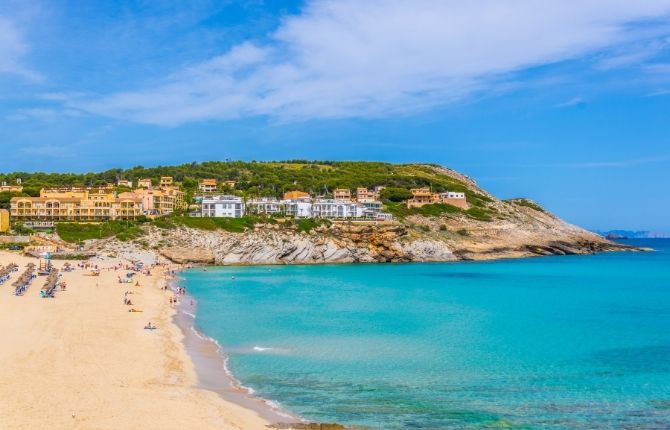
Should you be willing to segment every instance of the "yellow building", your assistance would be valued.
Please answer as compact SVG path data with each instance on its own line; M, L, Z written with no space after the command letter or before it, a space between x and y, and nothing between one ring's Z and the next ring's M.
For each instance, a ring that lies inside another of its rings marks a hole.
M351 199L351 190L349 189L345 189L339 188L334 190L333 194L333 198L336 200L350 201Z
M21 221L72 221L76 222L89 221L104 221L122 219L134 219L142 213L142 200L136 196L117 197L113 192L103 189L94 189L72 188L70 189L42 189L39 197L15 197L11 199L11 215L14 220Z
M157 189L136 189L133 194L141 199L144 213L148 215L157 215L161 216L170 214L177 210L181 210L186 208L184 197L184 193L176 187L164 187Z
M218 184L216 179L202 179L199 183L199 190L202 192L215 192L217 189Z
M420 207L427 204L444 203L459 207L466 210L469 206L464 193L460 192L455 192L433 193L427 186L422 188L411 189L410 192L412 193L413 197L406 202L408 208L416 207Z
M8 213L10 212L5 209L0 209L0 233L5 233L9 232L10 225L9 220L10 214Z
M20 185L7 185L6 183L2 183L0 186L0 192L14 192L19 193L23 191L23 187Z
M160 178L160 186L163 187L168 187L173 185L174 183L174 181L172 177L170 176L164 176Z
M358 187L356 193L356 198L357 202L361 202L361 203L378 201L380 198L380 192L375 190L370 190L363 187Z
M234 189L236 185L236 181L232 180L226 180L225 182L224 180L224 185L232 189L233 187Z
M427 204L433 204L439 202L439 195L431 192L431 190L427 187L420 188L415 188L410 190L413 197L407 201L407 208L420 207Z
M151 179L148 178L138 179L138 184L137 186L141 188L152 188L152 183Z

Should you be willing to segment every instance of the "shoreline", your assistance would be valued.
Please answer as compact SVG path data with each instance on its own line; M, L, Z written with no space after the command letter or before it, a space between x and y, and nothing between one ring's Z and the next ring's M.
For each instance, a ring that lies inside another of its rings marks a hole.
M180 329L183 335L182 343L192 362L197 376L197 387L216 393L226 401L253 411L265 420L274 425L290 423L303 423L307 421L282 409L273 401L255 395L252 389L244 386L232 373L227 366L228 358L219 343L199 330L195 324L195 316L197 312L197 301L187 293L179 300L172 318L173 323ZM173 291L180 283L180 277L176 276L168 284Z
M40 294L46 277L37 276L22 296L16 296L12 285L30 263L37 264L39 259L0 250L0 267L16 262L20 267L0 288L0 324L11 329L3 331L0 364L4 371L0 375L0 419L3 429L32 429L37 428L68 429L116 429L123 428L166 429L241 430L266 429L272 424L254 410L226 400L216 393L199 386L194 362L186 350L183 331L174 321L177 310L168 302L172 293L164 288L169 279L167 270L175 265L153 265L157 261L154 253L134 254L121 258L101 255L86 262L67 260L53 260L68 288L55 290L54 298L45 298ZM119 282L118 278L125 279L131 260L140 260L146 257L145 268L151 272L137 271L130 282ZM65 263L70 263L76 270L63 271ZM148 321L157 329L146 330ZM124 303L124 296L132 300L132 304Z

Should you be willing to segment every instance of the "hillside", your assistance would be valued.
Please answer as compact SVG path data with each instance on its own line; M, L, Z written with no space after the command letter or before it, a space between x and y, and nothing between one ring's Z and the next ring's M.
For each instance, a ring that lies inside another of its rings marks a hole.
M634 249L610 242L590 232L564 222L528 199L500 200L481 188L471 179L452 170L435 165L364 162L317 162L291 161L266 163L252 162L212 162L150 168L136 168L78 175L70 174L14 173L0 176L0 180L9 182L21 177L27 193L42 186L93 186L124 179L150 178L156 182L160 176L172 176L184 186L188 196L193 196L199 179L235 180L237 184L233 192L244 197L279 196L287 190L303 190L315 195L330 193L336 188L384 186L381 196L386 210L394 214L395 222L381 224L349 221L293 220L264 217L245 217L241 219L209 219L174 216L146 222L114 222L94 226L62 224L57 229L63 239L72 242L85 241L88 248L106 252L134 252L140 249L154 250L175 261L226 264L274 264L297 263L438 261L507 258L543 255L581 254L613 250ZM428 186L435 192L450 191L465 192L470 207L466 210L445 204L433 204L410 209L402 202L408 198L410 188Z

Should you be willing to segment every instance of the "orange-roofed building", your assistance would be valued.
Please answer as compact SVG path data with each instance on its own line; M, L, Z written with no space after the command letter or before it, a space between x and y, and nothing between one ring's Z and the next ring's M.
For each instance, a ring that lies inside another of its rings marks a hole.
M304 198L310 198L310 196L308 193L301 191L290 191L285 193L284 192L283 200L294 200Z

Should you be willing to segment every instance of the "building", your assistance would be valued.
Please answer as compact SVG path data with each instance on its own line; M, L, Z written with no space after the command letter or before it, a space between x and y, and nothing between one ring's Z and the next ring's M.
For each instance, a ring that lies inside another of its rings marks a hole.
M10 214L6 209L0 209L0 233L5 233L9 232L10 226L9 220Z
M312 217L329 218L363 218L365 208L360 204L348 201L331 199L318 199L312 206Z
M209 193L214 192L216 191L218 186L217 181L216 179L202 179L199 183L198 187L201 192Z
M132 180L120 179L118 180L117 181L117 186L122 187L132 188L133 186L133 182Z
M253 199L246 202L246 209L249 214L254 214L275 215L283 213L283 206L277 199L267 198L263 198L259 199Z
M433 204L439 202L439 196L431 192L431 190L427 187L420 188L415 188L410 190L413 197L407 201L407 208L420 207L427 204Z
M73 188L71 189L42 189L39 197L15 197L11 199L11 217L18 221L47 221L51 222L60 221L82 222L89 221L104 221L122 219L133 219L142 214L142 202L139 197L130 195L117 197L115 193L102 189L91 189Z
M363 187L359 187L356 191L356 201L363 203L364 202L368 202L379 201L380 197L380 192L375 190L370 190Z
M229 195L218 195L220 196L206 197L202 199L201 210L201 217L227 217L238 218L243 216L245 212L245 204L242 198L240 197Z
M339 188L334 190L333 195L334 200L349 201L351 201L351 191L352 190L348 189Z
M374 219L377 221L392 221L393 219L393 215L389 213L381 212L378 213L374 215Z
M139 180L137 186L140 188L152 188L152 180L148 178L144 178Z
M233 189L237 186L236 185L237 182L233 180L227 180L223 182L224 186L228 187L229 188Z
M172 177L170 176L164 176L160 178L160 187L169 187L173 186L174 182Z
M136 189L133 193L141 198L144 214L149 215L156 215L161 216L168 215L177 210L185 209L184 193L176 187L164 187L157 189L152 189L142 188Z
M311 199L308 194L307 197L301 197L292 199L288 199L282 200L281 204L283 205L285 213L288 216L296 218L307 218L312 217L312 203Z
M283 196L283 200L289 200L302 199L306 198L308 199L311 197L308 193L300 191L288 191L290 192L285 192Z
M439 194L441 203L448 204L464 209L470 208L467 202L466 197L464 192L445 192Z
M363 201L358 203L363 206L364 210L364 214L365 218L370 219L376 219L377 214L381 213L382 209L382 203L379 201Z
M0 192L12 192L19 193L23 191L23 186L19 185L9 185L5 182L0 183ZM18 181L17 179L17 183L19 183Z
M427 204L432 204L439 203L448 204L465 209L469 207L466 200L465 193L460 192L456 192L432 193L429 188L425 187L421 188L410 189L413 197L407 201L407 208L420 207Z

